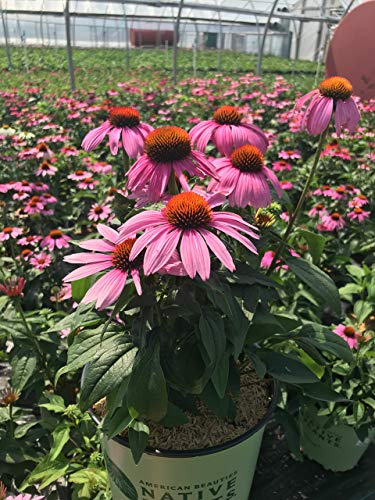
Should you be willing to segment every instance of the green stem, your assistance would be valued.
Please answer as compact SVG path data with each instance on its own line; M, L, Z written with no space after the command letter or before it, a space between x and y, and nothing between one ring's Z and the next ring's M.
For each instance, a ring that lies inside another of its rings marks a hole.
M169 194L174 195L179 194L179 190L177 184L175 176L174 171L172 170L168 183L168 188Z
M317 168L319 161L321 152L323 148L328 131L328 126L326 130L321 133L311 169L307 178L302 192L297 204L296 208L290 218L287 227L280 243L276 251L270 266L268 270L267 274L270 274L273 270L281 254L294 225L298 221L298 217L302 208L304 202L309 190L311 182L313 178Z
M10 436L12 440L14 437L14 428L13 411L13 406L11 403L9 406L9 424Z
M124 148L122 146L123 160L123 172L124 176L126 175L129 169L130 165L130 161L129 157L126 152Z

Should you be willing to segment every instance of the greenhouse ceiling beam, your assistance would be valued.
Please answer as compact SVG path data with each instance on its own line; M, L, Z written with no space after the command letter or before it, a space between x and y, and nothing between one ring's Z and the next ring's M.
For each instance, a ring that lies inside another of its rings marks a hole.
M180 0L179 2L177 15L174 26L174 31L173 58L173 81L176 86L177 80L177 60L178 52L179 34L179 30L181 18L181 14L183 6L184 0Z
M220 8L214 5L198 4L190 4L184 3L183 9L202 10L217 12L219 10L223 13L251 15L268 18L269 12L251 8L247 10L241 9L234 7L220 6ZM326 22L332 24L337 24L341 19L341 17L323 16L315 16L301 15L282 12L276 12L273 16L281 19L296 20L302 22ZM179 7L179 2L171 2L160 4L160 2L154 1L133 0L127 1L127 5L139 5L157 7ZM87 13L71 12L69 16L107 17L119 17L119 15L111 14L106 16L102 13ZM24 9L6 8L2 9L9 14L28 14L32 15L36 12L31 9ZM51 10L43 12L44 15L61 16L64 12ZM111 3L122 3L122 0L111 0ZM100 3L104 2L108 5L108 0L95 0ZM162 16L166 18L173 18L173 16ZM160 17L158 16L149 16L152 17ZM223 22L228 21L223 19Z

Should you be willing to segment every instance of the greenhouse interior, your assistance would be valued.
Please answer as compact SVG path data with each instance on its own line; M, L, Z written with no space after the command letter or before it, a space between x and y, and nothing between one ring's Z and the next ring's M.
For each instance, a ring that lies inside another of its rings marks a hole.
M0 0L0 500L375 500L375 83L375 0Z

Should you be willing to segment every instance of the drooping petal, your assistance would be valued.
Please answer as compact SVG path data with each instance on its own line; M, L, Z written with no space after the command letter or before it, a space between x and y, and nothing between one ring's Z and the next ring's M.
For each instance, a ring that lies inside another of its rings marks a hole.
M220 153L226 156L230 156L233 151L233 141L231 131L231 125L220 125L216 130L212 138L212 142L213 142Z
M215 222L219 222L224 224L231 225L238 230L241 231L255 239L259 239L259 235L252 230L257 231L257 228L246 222L246 221L236 214L228 212L214 212L212 215L212 220Z
M267 178L269 179L273 186L278 196L281 197L283 191L281 187L280 183L276 175L272 170L267 167L263 167L263 171Z
M246 131L245 137L245 141L243 140L236 141L234 144L235 148L239 147L245 144L251 144L257 147L262 153L266 152L269 142L265 134L260 128L255 125L248 123L242 123L238 126L232 126L232 133L236 139L235 130L239 131L245 129Z
M219 181L219 177L213 164L206 158L204 154L198 151L192 151L191 156L194 160L197 168L206 175L211 177Z
M160 200L165 191L170 177L172 173L172 168L171 164L163 163L159 163L158 168L154 170L149 179L148 186L147 190L149 198L154 203Z
M258 252L255 246L252 242L242 235L232 227L230 225L220 222L218 222L214 221L216 222L211 222L210 226L223 232L227 234L237 240L241 243L252 252L256 254L258 254Z
M315 95L319 94L319 90L318 89L314 89L300 98L297 99L296 102L295 108L294 108L296 111L300 111L306 102L309 100Z
M333 109L333 99L325 97L320 97L314 104L307 118L306 125L308 132L312 135L317 135L322 133L327 128L331 118Z
M143 266L145 275L148 275L156 272L166 264L170 259L177 247L178 242L180 238L181 230L175 229L159 238L148 246L145 254Z
M189 133L192 143L197 145L196 146L199 152L204 152L210 139L215 131L219 126L219 124L212 120L207 120L199 123L191 129Z
M82 142L81 147L87 152L91 151L97 146L101 143L105 136L112 127L109 121L107 119L101 126L94 129L89 132L85 137Z
M355 102L351 96L350 98L345 101L339 99L336 104L335 119L335 124L336 132L339 136L342 128L347 128L350 134L354 133L354 132L357 127L360 118L360 114L357 106Z
M200 227L199 232L204 238L207 244L211 250L222 263L225 267L231 271L235 271L235 266L231 256L229 252L222 241L215 235L207 230Z
M120 236L117 244L127 239L133 235L148 228L154 227L154 226L166 223L166 219L161 212L154 210L148 210L148 211L137 214L124 223L119 229Z
M208 279L210 275L210 269L211 265L209 253L206 242L198 231L189 229L184 231L181 239L180 252L182 262L190 278L194 278L197 272L203 281Z
M112 263L106 261L106 262L93 263L85 265L73 271L63 278L63 282L72 282L92 275L102 271L112 266Z
M131 167L128 172L128 179L127 188L133 191L139 191L144 188L153 172L157 169L157 164L151 160L149 158L147 155L142 155Z
M110 150L113 155L116 155L118 151L119 141L121 133L121 128L114 127L109 133L109 140Z
M115 230L103 224L97 224L97 229L100 234L107 240L114 244L116 244L119 237L119 233Z
M90 240L86 240L79 243L80 247L87 250L91 250L101 252L112 252L114 248L114 244L100 239L92 239Z
M142 290L140 278L138 269L132 269L131 272L131 276L132 276L135 287L138 294L138 295L142 295Z
M143 138L138 138L138 134L131 128L127 127L124 127L121 132L121 137L123 146L127 154L130 158L137 159L138 155L143 153Z
M96 308L100 310L114 303L120 295L126 283L127 273L118 269L113 269L104 275L91 287L81 301L86 304L96 300Z
M165 225L160 225L149 229L145 231L145 233L140 236L135 242L132 248L129 256L129 260L133 260L143 251L145 247L149 246L155 239L162 238L169 233L171 229L170 225L166 223Z
M93 253L83 252L65 256L63 260L66 262L73 264L83 264L99 262L111 262L111 254Z

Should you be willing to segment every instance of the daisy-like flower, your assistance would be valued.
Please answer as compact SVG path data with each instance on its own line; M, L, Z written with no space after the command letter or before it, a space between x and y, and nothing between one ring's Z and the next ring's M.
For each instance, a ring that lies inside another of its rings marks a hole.
M264 269L268 269L273 261L274 255L275 257L275 252L270 250L271 251L266 251L263 256L260 263L260 267ZM278 270L281 268L287 270L288 268L289 267L285 264L283 265L279 265L281 264L280 260L277 260L275 269Z
M44 269L50 265L52 260L50 255L44 252L42 252L38 254L34 254L34 255L30 260L30 264L35 268L39 270L43 270Z
M82 170L78 169L80 170L77 170L73 173L68 175L67 178L76 181L80 181L90 176L91 175L90 172Z
M253 243L239 232L240 231L253 238L257 239L258 235L254 233L255 227L244 221L239 215L228 212L214 212L213 207L223 204L225 197L221 194L214 194L206 199L199 194L191 191L174 195L161 211L151 210L138 214L129 219L120 229L121 236L119 241L125 241L130 235L146 230L136 242L130 254L131 261L137 258L146 247L143 263L144 274L148 275L157 272L165 265L179 246L181 261L190 278L194 278L198 274L203 281L209 278L211 265L209 248L227 269L233 271L235 266L230 253L220 239L212 231L221 231L238 241L252 252L257 254L257 250Z
M279 158L286 160L293 159L301 159L301 153L297 150L283 150L278 153Z
M79 152L75 147L71 146L67 146L62 148L61 149L61 153L69 157L70 156L78 156Z
M0 242L8 240L11 238L14 239L18 237L18 236L22 234L22 229L16 227L10 226L8 227L4 227L0 232Z
M90 175L89 177L87 177L77 183L77 187L81 189L88 189L93 190L95 187L99 182L98 180L94 180Z
M274 171L291 171L292 167L292 165L286 161L284 160L280 160L272 163L272 167Z
M49 193L43 193L41 196L42 201L46 204L50 204L55 203L57 202L57 198L52 195Z
M213 161L220 179L217 183L214 179L209 186L210 191L220 192L229 195L229 205L236 207L244 207L249 204L256 209L267 206L271 203L272 199L270 188L267 181L270 181L279 197L281 196L282 192L279 181L273 171L264 165L264 159L262 154L258 148L252 145L243 145L233 151L230 157L224 157Z
M349 219L351 220L355 220L356 219L360 222L362 222L370 216L370 211L365 211L361 208L359 207L357 207L352 211L347 214Z
M140 121L140 114L135 108L129 107L115 107L110 110L108 119L99 127L94 129L87 134L83 140L82 147L85 151L89 152L99 145L108 133L110 150L113 155L117 155L120 136L124 148L128 156L132 158L136 158L143 153L145 139L149 133L153 130L153 127Z
M290 216L289 211L285 211L280 214L280 218L286 222L289 222Z
M327 211L323 205L323 204L320 203L316 205L308 212L308 215L311 217L315 217L317 214L321 219L322 215L327 215Z
M289 190L293 189L293 183L289 181L285 180L283 180L279 182L281 189L285 190Z
M23 297L23 290L26 284L26 280L22 277L14 277L6 279L3 283L0 284L0 291L9 297L19 297L17 296Z
M189 134L184 130L175 126L163 126L152 131L146 138L144 149L145 154L138 159L129 170L127 188L135 192L146 190L150 201L157 202L162 196L166 190L168 182L172 175L176 175L180 183L184 190L189 191L190 189L183 171L187 172L192 176L197 176L201 178L205 176L210 176L217 179L218 177L213 165L206 159L203 153L192 150Z
M22 250L18 258L19 258L27 262L33 254L33 251L31 249L27 248Z
M23 246L31 245L35 245L41 240L41 236L33 235L29 235L21 238L17 241L17 244Z
M346 326L342 324L340 324L336 326L336 328L332 331L336 334L344 339L348 344L351 349L356 348L358 348L358 341L357 339L362 335L358 332L356 332L355 328L351 326Z
M210 139L222 155L230 156L234 149L246 144L254 144L263 154L268 146L268 140L266 136L260 128L243 120L238 108L231 106L223 106L215 111L212 120L206 120L199 123L191 129L190 134L191 139L199 151L204 152Z
M359 195L353 198L353 200L349 201L348 206L352 208L359 207L361 207L367 204L368 204L368 200L366 196L362 194L359 194Z
M119 242L119 233L115 230L102 224L97 224L98 231L104 239L95 239L83 241L79 245L81 248L94 251L95 253L84 252L70 255L64 258L65 261L74 264L84 264L83 266L73 271L64 278L65 283L73 282L82 278L90 276L102 271L108 270L87 292L82 301L84 303L89 303L95 300L97 309L103 309L112 304L117 300L125 286L130 273L138 294L142 295L142 290L139 272L141 268L140 258L130 262L129 257L130 253L137 239L131 237Z
M46 497L42 496L37 496L29 494L20 494L16 496L7 496L5 500L42 500Z
M329 231L333 231L341 229L345 226L345 222L344 220L338 212L333 212L333 213L325 215L323 215L321 219L324 227L326 228L325 230Z
M337 200L347 198L347 196L346 187L342 185L340 187L339 185L336 189L332 190L331 196L330 194L331 199Z
M328 185L324 185L320 187L313 192L314 195L322 195L326 197L332 197L334 191L335 190Z
M48 235L42 240L40 246L43 247L47 246L51 252L56 247L57 249L66 248L69 246L70 237L62 233L62 231L58 229L55 229L50 231Z
M57 169L56 167L55 167L50 163L46 161L43 161L35 171L35 174L38 176L43 176L43 177L47 175L52 176L56 173Z
M317 135L326 130L334 112L336 134L339 135L344 128L348 129L350 134L354 133L360 118L360 114L356 103L352 97L353 89L352 85L346 78L335 76L326 79L320 83L319 88L312 91L297 100L296 105L296 110L300 112L307 102L310 101L305 110L301 123L301 129L306 128L311 135Z
M32 196L31 198L26 204L24 208L25 213L32 214L34 214L42 212L44 208L44 205L41 200L39 196Z
M93 221L96 222L100 220L104 220L108 218L111 213L111 208L107 205L101 205L97 203L93 204L90 210L88 215L88 219Z

